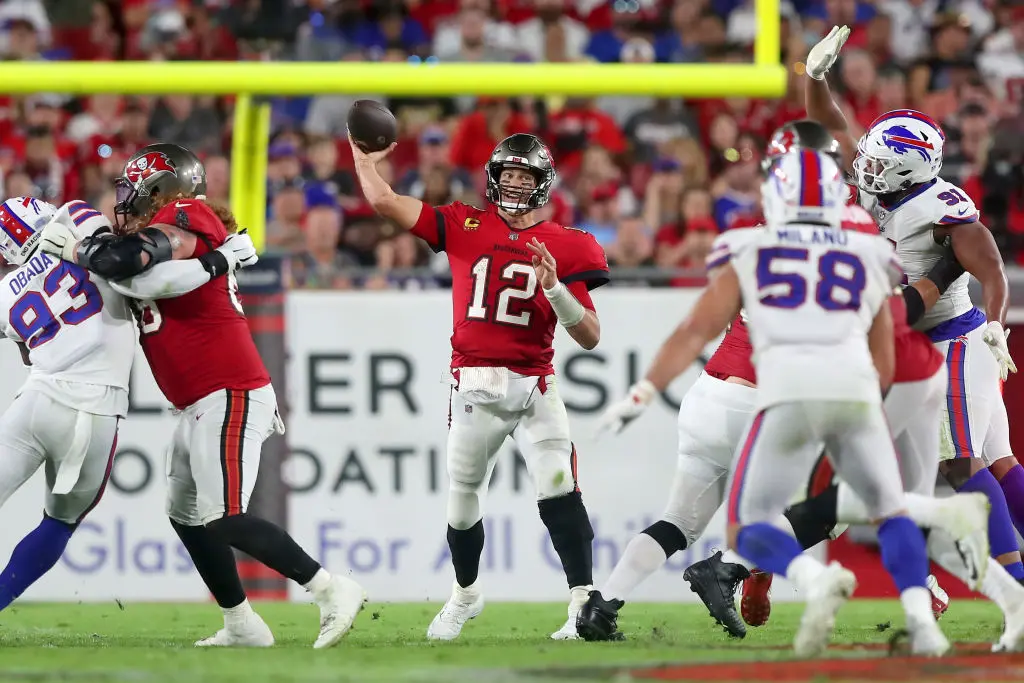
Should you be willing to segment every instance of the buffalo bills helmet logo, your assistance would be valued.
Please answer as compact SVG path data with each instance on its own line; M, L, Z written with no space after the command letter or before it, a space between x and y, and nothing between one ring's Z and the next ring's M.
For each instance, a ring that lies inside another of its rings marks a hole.
M898 154L905 155L915 152L921 155L922 159L927 162L931 162L931 156L930 151L934 149L933 144L917 136L914 132L903 126L895 125L882 132L882 140L886 147Z
M175 170L173 163L166 154L159 152L150 152L136 159L127 165L125 169L124 174L133 185L144 179L161 172L168 172L173 174Z

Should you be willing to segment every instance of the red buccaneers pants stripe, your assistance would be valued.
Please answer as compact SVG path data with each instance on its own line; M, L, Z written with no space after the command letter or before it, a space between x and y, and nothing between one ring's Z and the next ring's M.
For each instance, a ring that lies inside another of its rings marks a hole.
M249 404L249 393L245 391L227 390L227 399L224 422L221 433L220 453L224 492L225 512L227 516L242 514L242 455L244 440L243 436L248 418Z

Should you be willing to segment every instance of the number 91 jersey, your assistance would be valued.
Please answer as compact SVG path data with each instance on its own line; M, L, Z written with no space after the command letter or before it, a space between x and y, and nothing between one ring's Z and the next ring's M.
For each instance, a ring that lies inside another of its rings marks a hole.
M0 285L0 335L25 344L32 364L31 374L25 386L40 390L62 405L99 415L123 416L127 413L129 376L135 353L136 336L131 312L125 299L97 276L92 276L79 266L38 251L28 262L5 277Z
M877 376L866 336L878 311L904 274L890 244L881 236L816 225L792 224L777 228L770 227L735 230L719 236L708 259L708 269L731 262L738 276L753 349L758 382L758 402L761 409L777 403L808 400L881 401Z
M491 206L485 210L457 202L436 208L425 205L412 232L426 241L435 252L447 251L451 268L453 308L452 367L505 367L514 372L531 376L545 376L552 373L552 345L557 317L542 291L532 264L532 253L524 245L534 238L545 245L557 263L557 276L587 309L594 310L588 291L609 282L607 261L603 250L591 234L544 220L524 230L513 230Z

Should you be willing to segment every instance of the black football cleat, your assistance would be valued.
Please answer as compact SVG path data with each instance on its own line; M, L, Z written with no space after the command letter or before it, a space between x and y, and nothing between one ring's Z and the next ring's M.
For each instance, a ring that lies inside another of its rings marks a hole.
M692 564L683 573L683 579L690 584L691 590L698 595L718 624L724 627L731 636L738 638L744 638L746 634L746 626L737 611L735 605L735 592L738 584L749 576L749 572L743 565L722 562L722 554L720 550L710 557Z
M624 635L617 630L617 622L618 610L623 607L624 601L615 599L605 600L599 591L590 591L588 599L578 613L576 624L578 635L587 642L602 641L620 641L625 640Z

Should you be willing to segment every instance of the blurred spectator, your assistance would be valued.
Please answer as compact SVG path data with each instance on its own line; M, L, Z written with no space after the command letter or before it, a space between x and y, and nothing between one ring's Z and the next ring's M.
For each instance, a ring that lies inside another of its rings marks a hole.
M302 231L302 221L305 210L305 195L301 178L291 181L285 181L273 194L271 215L266 227L266 242L267 248L278 252L283 251L293 252L299 250L304 242Z
M625 138L614 119L597 107L593 98L567 98L562 109L549 117L550 143L561 173L571 174L577 172L584 150L591 145L603 146L614 158L626 152Z
M0 194L4 199L13 197L28 196L33 196L36 189L29 175L25 172L21 170L15 170L5 174L3 178L3 185L0 189Z
M415 19L408 16L403 5L399 2L390 2L378 8L376 20L362 21L354 33L354 42L369 55L381 52L390 47L399 47L408 53L424 53L430 42L429 37L419 22Z
M320 289L350 288L351 279L345 275L345 269L358 265L356 259L345 251L339 250L339 244L342 232L342 217L339 207L325 205L311 208L305 217L303 249L291 257L288 262L288 272L289 286L297 288Z
M970 33L963 18L958 15L939 15L931 31L931 51L912 66L909 76L909 92L911 104L921 107L927 93L955 86L958 75L961 79L974 70L973 62L970 58L968 50L970 46Z
M696 123L692 114L681 101L667 98L654 99L648 108L636 112L625 122L624 132L632 153L633 162L646 163L652 161L669 141L676 139L696 136Z
M653 172L646 183L645 193L643 201L643 217L646 224L651 225L662 225L666 223L675 223L679 218L680 204L685 184L685 179L680 161L672 157L662 157L653 163Z
M722 156L726 168L711 188L715 198L713 211L716 222L721 231L729 229L738 221L747 219L760 213L760 187L761 181L760 160L764 145L762 141L745 134L739 141L736 148L728 150Z
M519 51L528 56L532 61L541 62L579 61L583 56L589 37L589 31L582 23L566 15L568 0L534 0L535 16L523 22L516 27L516 43Z
M696 187L688 189L683 193L679 220L662 226L658 231L655 238L655 261L658 266L665 268L702 268L705 260L718 233L717 225L713 216L713 203L711 195L705 188ZM685 283L673 281L673 285L678 286Z
M618 209L618 188L612 183L593 189L589 202L585 206L583 217L578 226L593 235L597 242L606 248L615 241L617 226L621 216Z
M451 161L455 166L471 173L479 175L479 171L487 161L498 142L515 132L529 132L532 128L524 115L513 111L507 99L492 97L479 97L477 101L477 110L463 117L456 127L451 144ZM554 162L559 163L557 155ZM485 182L481 176L480 183Z
M501 29L494 28L498 26L489 19L486 10L476 7L466 7L459 12L454 28L458 31L458 42L453 42L443 30L437 33L434 43L434 55L443 62L501 62L511 60L513 54L511 50L512 40L511 35L503 41L497 40L488 40L490 34L498 30L512 32L511 27L503 24Z
M961 108L952 125L946 125L946 141L943 152L942 178L961 186L967 178L981 172L986 155L992 143L991 116L983 106L973 103L968 103Z
M308 185L316 184L323 188L325 192L334 197L336 201L343 197L351 197L356 194L355 179L352 174L338 167L338 148L334 139L326 136L311 139L307 147L307 161L303 176Z
M31 127L27 132L25 143L25 160L23 169L30 179L33 187L31 195L59 206L77 195L77 175L69 172L56 154L56 146L52 132L47 127Z
M471 22L482 14L484 19L483 35L485 44L497 50L511 52L515 45L516 37L514 28L509 23L495 19L491 0L458 0L459 11L440 21L436 28L432 43L432 54L443 60L443 55L455 54L459 52L464 40L463 31L463 12L475 13Z
M437 282L431 275L424 276L395 272L426 266L429 258L429 251L424 243L406 231L398 231L393 237L379 243L376 248L376 261L381 272L366 283L366 287L372 289L394 288L415 290L436 288Z
M217 154L206 157L203 162L206 172L207 188L206 195L208 200L227 206L230 202L230 160L222 154Z
M109 94L96 94L88 98L85 110L69 120L65 129L65 136L76 143L81 143L92 137L103 133L116 134L122 122L120 117L123 104L121 96Z
M875 65L866 51L855 49L844 51L841 63L840 75L845 91L844 103L851 108L854 120L865 130L884 111L880 107Z
M268 163L267 176L272 185L301 179L303 170L298 147L293 143L280 139L272 143L268 152Z
M635 114L648 109L652 106L654 98L630 96L609 95L596 98L596 108L611 115L616 122L620 124L625 122ZM621 63L648 64L654 62L654 48L646 38L631 38L624 44L621 59Z
M891 46L891 38L893 29L891 16L885 13L879 13L867 24L864 45L863 49L872 60L876 67L893 62L894 56Z
M586 54L601 62L607 63L618 62L622 55L623 46L630 38L641 37L641 23L651 17L652 11L645 3L635 2L615 2L609 3L612 7L612 22L611 27L593 32L585 50Z
M1010 23L986 40L982 51L978 58L978 67L1001 98L1010 100L1019 105L1024 99L1024 6L1017 5L1010 10Z
M610 266L621 268L634 268L645 267L653 265L653 243L646 227L641 219L635 218L629 218L619 221L617 228L614 232L614 240L609 244L605 245L606 252ZM634 279L618 278L620 284L645 282L646 278L641 276Z
M399 181L396 187L398 192L426 200L428 179L439 172L443 174L450 196L461 196L472 187L472 180L464 169L452 169L451 156L451 147L449 137L444 128L435 125L424 129L419 137L417 155L418 162L416 167L407 171ZM433 201L434 204L442 204L447 202Z
M149 135L156 141L173 142L187 147L198 153L220 152L222 146L220 117L209 98L196 98L186 95L170 95L162 97L152 113L149 126Z
M728 14L726 30L726 39L731 43L743 45L752 45L757 34L758 26L754 0L744 0ZM780 14L787 19L795 16L795 11L791 3L787 0L780 0Z
M674 0L669 18L670 29L659 37L655 45L655 50L658 61L682 63L700 61L703 54L703 38L701 34L701 16L707 4L706 0Z
M50 24L44 9L40 3L31 0L27 2L7 2L0 6L0 25L6 25L2 54L5 60L37 60L42 59L41 49L49 40Z

